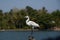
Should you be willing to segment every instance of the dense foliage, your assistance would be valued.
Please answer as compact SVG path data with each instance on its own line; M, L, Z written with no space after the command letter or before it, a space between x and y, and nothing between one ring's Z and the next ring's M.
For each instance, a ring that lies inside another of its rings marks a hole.
M33 7L28 6L27 5L25 9L19 9L15 8L10 10L9 12L4 12L4 14L2 10L0 10L0 29L17 29L24 28L25 29L30 28L32 27L28 27L25 22L27 20L24 18L27 14L30 18L30 20L32 20L39 24L41 29L47 29L52 28L56 26L56 27L60 27L60 10L56 10L50 13L47 12L49 11L44 8L46 7L44 7L41 9L37 10L32 8Z

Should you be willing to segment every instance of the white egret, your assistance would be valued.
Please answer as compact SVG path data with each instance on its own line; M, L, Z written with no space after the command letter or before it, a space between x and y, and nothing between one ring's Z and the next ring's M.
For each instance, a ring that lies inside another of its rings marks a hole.
M30 21L29 16L25 16L26 19L27 17L26 23L27 25L32 27L32 33L34 29L35 28L41 28L38 26L40 25L34 22L35 21Z
M39 29L39 24L35 23L34 21L30 21L29 18L29 16L25 16L26 19L27 17L26 23L28 26L32 26L32 29L34 29L34 27L38 27Z

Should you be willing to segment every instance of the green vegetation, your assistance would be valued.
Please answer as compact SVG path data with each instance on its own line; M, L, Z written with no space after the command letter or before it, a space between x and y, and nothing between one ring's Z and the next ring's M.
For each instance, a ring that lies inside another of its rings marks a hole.
M12 9L8 12L3 13L2 9L1 11L0 9L0 29L23 29L21 28L26 29L30 29L32 27L28 27L25 22L26 20L24 17L27 15L29 15L31 20L32 20L38 23L39 24L41 29L47 29L55 27L55 26L60 27L60 10L56 10L50 13L47 12L49 11L44 8L46 7L44 7L41 9L37 10L32 8L33 7L28 6L27 5L25 9L21 9L21 10L16 8ZM53 22L51 21L55 21L55 23Z

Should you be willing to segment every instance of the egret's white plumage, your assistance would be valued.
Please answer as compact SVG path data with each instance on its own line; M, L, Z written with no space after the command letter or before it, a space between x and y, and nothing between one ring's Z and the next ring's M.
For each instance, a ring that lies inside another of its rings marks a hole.
M33 21L31 21L29 20L29 16L25 16L26 19L27 17L26 23L28 26L32 26L33 30L34 28L35 27L39 27L39 25Z

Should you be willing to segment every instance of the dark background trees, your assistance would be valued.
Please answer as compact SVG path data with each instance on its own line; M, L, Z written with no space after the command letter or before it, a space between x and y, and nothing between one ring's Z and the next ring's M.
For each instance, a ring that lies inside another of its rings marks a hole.
M27 20L24 18L27 14L30 18L30 20L37 22L40 26L41 29L47 29L55 27L55 26L60 27L60 10L56 10L50 13L48 11L45 7L42 7L42 9L37 10L29 6L25 6L27 7L24 9L18 9L16 8L12 9L8 12L3 13L3 10L0 10L0 29L14 29L25 28L23 29L31 28L27 26L25 22ZM54 21L54 22L53 23L53 21Z

